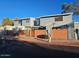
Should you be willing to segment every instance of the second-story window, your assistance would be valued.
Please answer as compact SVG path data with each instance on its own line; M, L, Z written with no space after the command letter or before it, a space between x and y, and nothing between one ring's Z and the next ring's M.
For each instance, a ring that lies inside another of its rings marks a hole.
M19 20L19 24L23 25L22 24L22 20Z
M30 21L31 20L26 20L26 23L29 23Z
M55 16L55 21L63 21L63 17L61 16L57 16L56 18Z
M35 27L36 26L40 26L40 19L36 19L34 22Z

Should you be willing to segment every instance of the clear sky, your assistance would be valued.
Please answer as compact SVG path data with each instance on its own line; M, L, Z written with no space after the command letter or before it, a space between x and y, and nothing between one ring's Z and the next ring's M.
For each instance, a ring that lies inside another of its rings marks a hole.
M0 0L0 23L1 23L3 18L8 17L12 18L10 19L15 19L17 17L21 18L32 17L37 17L47 15L56 14L61 13L62 9L61 11L61 6L62 4L68 2L66 3L71 3L75 1L76 0ZM74 18L77 19L74 21L78 21L77 17L78 19L79 17L79 16Z

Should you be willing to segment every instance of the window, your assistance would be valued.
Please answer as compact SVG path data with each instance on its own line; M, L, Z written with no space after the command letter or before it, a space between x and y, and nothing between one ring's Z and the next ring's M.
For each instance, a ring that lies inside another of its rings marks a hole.
M36 19L34 22L35 27L36 26L40 26L40 19Z
M19 20L19 24L23 25L22 24L22 20Z
M63 17L61 16L57 16L56 18L55 16L55 21L63 21Z
M26 23L29 23L30 21L31 20L26 20Z

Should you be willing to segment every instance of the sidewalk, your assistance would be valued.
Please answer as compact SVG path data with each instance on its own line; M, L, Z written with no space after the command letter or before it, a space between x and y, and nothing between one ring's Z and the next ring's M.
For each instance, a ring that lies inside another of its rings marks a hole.
M28 37L24 39L18 39L21 41L25 41L31 43L38 44L51 45L66 46L68 46L79 47L79 40L53 40L52 38L52 42L49 43L47 40L43 39L36 38L30 37Z

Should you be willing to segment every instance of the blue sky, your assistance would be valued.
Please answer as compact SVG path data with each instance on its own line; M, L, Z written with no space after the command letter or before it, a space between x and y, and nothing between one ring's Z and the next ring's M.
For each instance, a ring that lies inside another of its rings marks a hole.
M37 17L47 15L56 14L61 13L62 9L61 11L61 5L64 3L71 3L75 1L76 0L0 0L0 23L1 23L3 18L8 17L12 18L10 19L15 19L17 17L21 18L32 17ZM78 21L79 16L77 16L76 18L75 16L75 21Z

